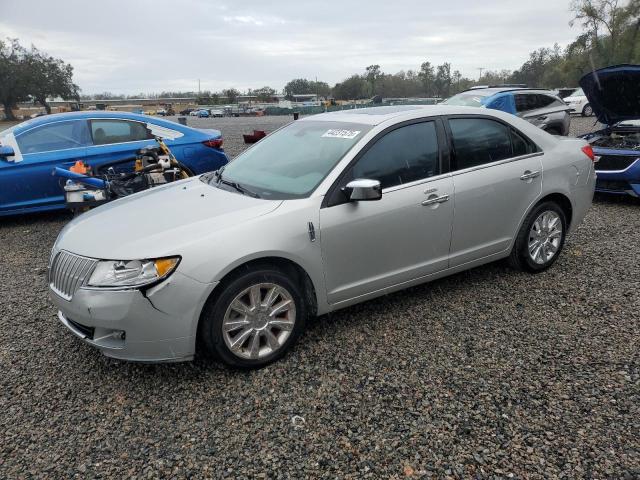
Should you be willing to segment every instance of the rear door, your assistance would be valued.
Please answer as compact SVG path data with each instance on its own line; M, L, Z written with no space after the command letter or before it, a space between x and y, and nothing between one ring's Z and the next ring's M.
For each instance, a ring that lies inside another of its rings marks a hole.
M149 146L157 146L153 136L149 131L145 123L131 120L113 118L89 119L89 130L91 137L91 143L87 150L87 161L95 171L103 170L112 165L116 171L130 171L133 167L136 153L139 149Z
M23 160L10 162L6 161L0 162L0 198L2 203L0 207L4 210L18 210L27 208L46 207L64 203L64 192L61 179L52 175L55 166L61 166L67 168L78 160L84 160L90 139L86 120L69 120L55 122L30 129L16 136L16 141Z
M524 215L541 194L542 184L542 172L541 153L535 145L520 132L508 125L495 119L476 117L453 117L448 120L448 133L451 139L452 157L452 175L455 193L455 201L450 257L450 266L455 267L485 257L503 252L510 246Z

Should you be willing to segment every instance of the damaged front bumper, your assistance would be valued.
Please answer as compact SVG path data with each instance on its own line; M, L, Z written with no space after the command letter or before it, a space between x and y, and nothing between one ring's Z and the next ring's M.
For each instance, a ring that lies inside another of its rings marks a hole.
M51 299L58 309L58 319L75 335L87 343L99 349L107 356L128 361L159 362L185 361L192 359L195 353L195 342L200 312L215 284L201 283L176 271L169 279L145 291L137 289L119 290L108 290L79 288L69 301L63 298L50 288Z

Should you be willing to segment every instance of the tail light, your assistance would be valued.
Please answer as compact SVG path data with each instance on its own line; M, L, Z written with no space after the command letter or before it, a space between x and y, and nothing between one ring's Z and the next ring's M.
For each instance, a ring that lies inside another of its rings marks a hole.
M224 138L220 137L219 138L211 139L204 141L203 144L208 147L217 149L221 149L223 144L223 139Z
M593 149L591 145L587 145L581 148L582 152L589 157L592 161L592 162L596 162L596 157L594 153Z

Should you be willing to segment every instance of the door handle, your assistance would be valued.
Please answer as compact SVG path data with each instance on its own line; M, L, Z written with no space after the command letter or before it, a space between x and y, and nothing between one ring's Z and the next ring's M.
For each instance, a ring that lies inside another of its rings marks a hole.
M445 195L437 196L432 196L426 200L421 203L424 206L428 206L437 204L445 202L449 200L449 196L450 195L446 194Z
M520 179L524 181L538 177L540 175L540 171L532 171L526 170L520 178Z

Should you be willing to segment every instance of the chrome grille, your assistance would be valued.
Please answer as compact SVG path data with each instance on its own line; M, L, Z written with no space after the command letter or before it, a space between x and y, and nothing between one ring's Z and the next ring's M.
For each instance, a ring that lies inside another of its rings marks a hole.
M49 282L50 286L58 295L67 300L71 300L78 288L84 285L97 263L97 260L77 255L64 251L60 251L53 260L49 273Z

